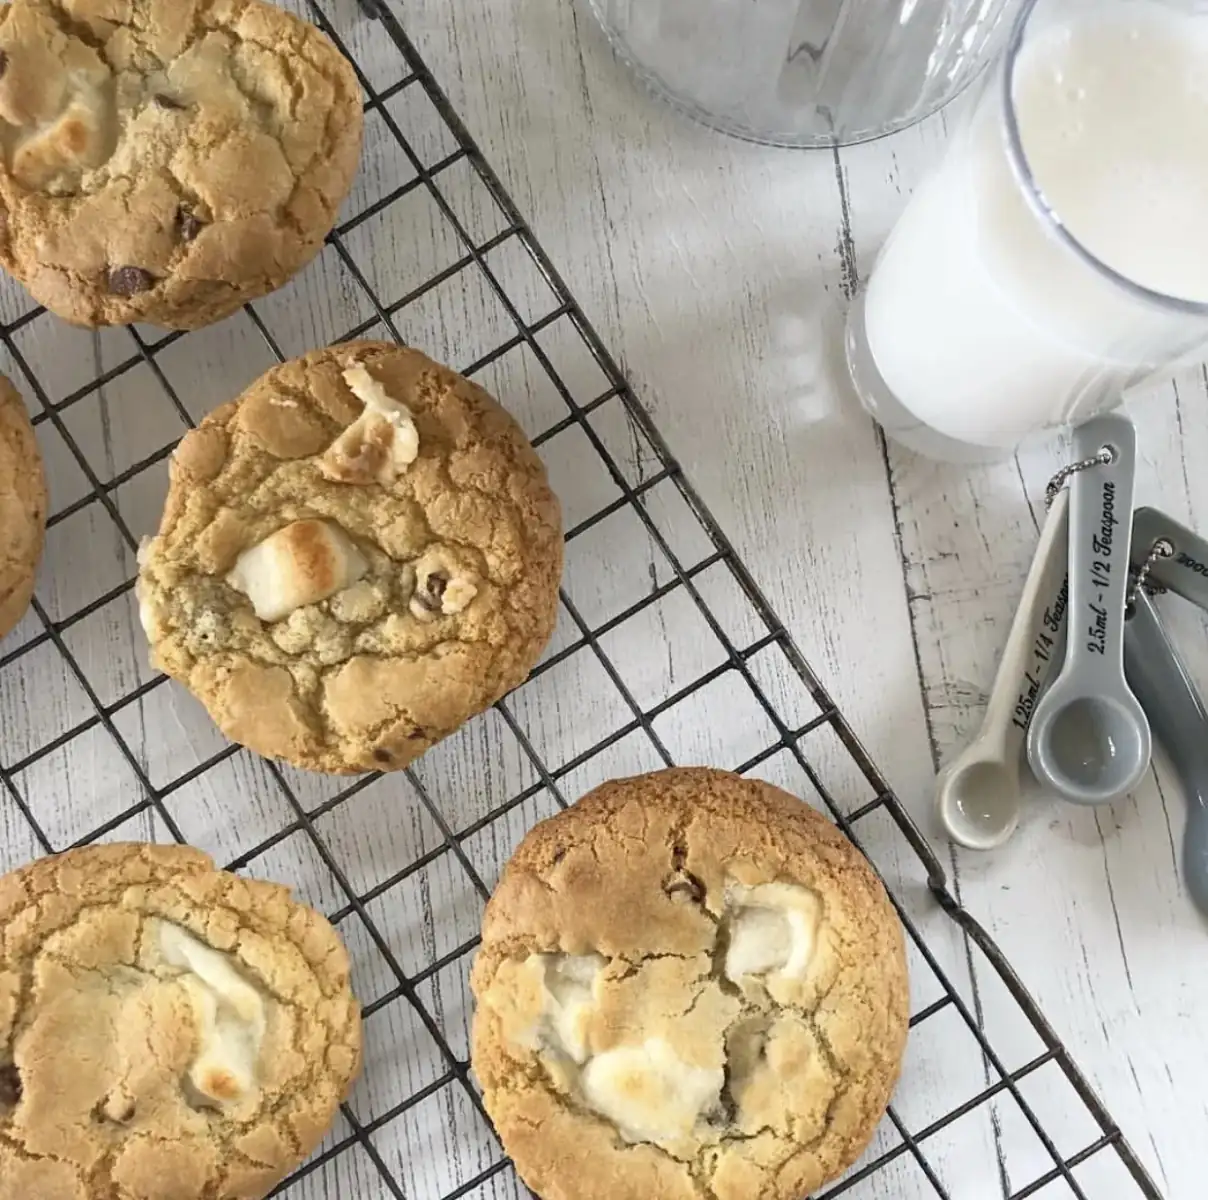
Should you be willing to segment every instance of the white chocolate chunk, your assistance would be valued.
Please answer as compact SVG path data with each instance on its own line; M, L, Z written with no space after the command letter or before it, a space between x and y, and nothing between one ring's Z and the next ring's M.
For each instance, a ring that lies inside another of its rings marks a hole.
M595 1057L582 1069L581 1084L583 1096L592 1109L612 1122L628 1142L672 1143L691 1134L701 1115L717 1107L724 1084L724 1070L694 1067L680 1059L665 1040L654 1038L639 1046L618 1048Z
M381 383L374 378L363 364L353 364L344 371L343 376L346 384L356 397L369 409L387 415L410 415L406 407L390 397Z
M727 903L731 912L730 941L725 960L725 977L736 983L749 976L801 980L806 977L814 955L821 906L815 892L792 884L774 883L751 888L736 886L728 890Z
M538 954L529 956L521 962L508 962L502 966L496 983L484 1000L503 1017L506 1038L515 1045L537 1052L550 1068L580 1067L590 1055L590 1026L598 1008L601 982L606 960L596 955Z
M476 585L468 579L460 578L454 578L447 584L441 599L441 610L444 615L452 615L462 612L477 595L478 589Z
M219 1105L244 1099L256 1090L258 1061L266 1027L265 996L237 970L230 956L214 950L174 924L164 922L159 925L159 950L167 964L183 970L181 980L189 993L197 1031L197 1051L188 1069L188 1080L203 1099Z
M540 955L544 978L542 1040L552 1049L565 1054L580 1066L589 1058L588 1027L598 1001L597 988L605 961L597 956L578 956Z
M333 442L319 463L324 474L335 481L349 483L391 483L415 461L419 452L419 435L412 415L406 406L393 399L363 365L356 364L344 372L345 383L364 406L359 417Z
M731 938L726 957L725 974L732 982L748 975L765 975L783 968L792 955L792 932L787 914L772 909L754 908L740 909L731 924Z
M366 574L369 565L342 529L326 520L295 521L242 553L226 578L228 584L248 597L256 614L262 621L277 622L302 606L319 602L350 586Z
M136 587L140 623L149 640L154 641L158 636L161 624L162 611L161 607L152 601L149 590L140 579Z
M384 614L389 606L389 594L385 586L380 582L374 583L367 580L363 580L332 597L330 607L331 612L339 621L352 624L362 624L376 620Z

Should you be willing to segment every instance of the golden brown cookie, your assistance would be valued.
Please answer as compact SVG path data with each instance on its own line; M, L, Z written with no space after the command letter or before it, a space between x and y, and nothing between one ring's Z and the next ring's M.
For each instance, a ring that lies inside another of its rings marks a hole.
M354 69L318 29L262 0L13 0L0 10L0 213L3 217L0 261L45 306L69 321L89 326L147 322L180 329L196 328L224 318L245 302L281 286L319 252L358 167L363 122L360 90Z
M219 872L206 854L185 847L129 844L87 847L44 859L0 879L0 1200L250 1200L263 1196L317 1146L360 1068L361 1014L350 992L348 957L334 930L320 915L292 900L287 888Z
M531 831L512 858L484 916L482 946L474 968L473 1064L498 1131L523 1180L546 1200L799 1200L844 1171L863 1151L882 1116L899 1075L908 1026L908 985L902 929L882 887L860 852L818 812L775 787L719 771L683 768L609 783Z
M173 459L170 490L160 532L144 549L138 595L155 665L195 692L228 737L262 754L333 773L400 769L525 679L554 629L562 561L560 511L541 462L515 421L482 389L414 350L365 341L319 351L268 372L234 403L217 410L183 440Z
M34 589L35 577L43 547L47 506L47 498L41 454L24 403L14 387L5 377L0 376L0 638L10 632L27 610Z

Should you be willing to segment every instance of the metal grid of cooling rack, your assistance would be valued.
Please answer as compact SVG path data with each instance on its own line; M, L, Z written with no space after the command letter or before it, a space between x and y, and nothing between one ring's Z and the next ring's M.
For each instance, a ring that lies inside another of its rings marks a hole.
M466 972L489 882L527 826L605 776L701 757L711 740L685 742L684 729L733 725L756 730L756 742L724 740L725 765L784 783L824 808L885 877L908 932L914 979L911 1047L923 1045L870 1152L823 1196L981 1197L995 1158L1003 1197L1161 1198L1156 1187L989 936L953 899L941 864L867 755L689 483L386 3L309 3L306 11L358 65L369 120L406 169L340 223L324 254L347 312L359 319L328 331L335 316L300 318L314 291L252 305L196 359L186 349L210 335L154 335L144 330L70 334L11 288L0 292L4 365L41 406L34 419L53 482L46 567L31 613L0 651L0 832L4 864L106 838L172 838L204 845L233 869L279 877L329 914L349 944L367 1020L366 1073L320 1151L274 1195L445 1199L526 1195L492 1136L468 1065ZM331 342L368 334L421 342L433 297L470 292L471 275L500 316L487 350L461 369L486 381L514 408L542 391L551 402L523 415L552 470L578 452L602 480L572 506L560 632L529 683L400 777L318 781L220 743L188 699L143 667L132 606L136 538L155 524L166 462L180 433L223 395L223 364L237 351L248 357L247 379L327 331ZM353 243L373 222L398 216L411 197L422 197L430 219L408 229L407 254L419 245L421 227L453 250L386 298L374 265ZM547 302L539 313L501 280L515 278L494 256L514 247L535 270ZM927 1031L948 1021L939 1042L966 1038L969 1073L937 1072L926 1048ZM987 1031L993 991L1035 1048L1021 1058ZM708 661L680 651L667 673L652 665L681 626L717 651ZM595 555L597 580L641 579L640 592L578 587L576 571ZM1075 1141L1053 1131L1044 1098L1062 1088L1061 1112L1083 1118ZM588 675L612 698L608 720L581 689ZM468 207L452 197L458 167L481 198ZM962 1183L960 1147L980 1161L976 1190ZM423 102L423 145L400 103ZM371 41L380 54L372 71L358 55ZM641 549L635 571L618 544ZM483 204L496 218L482 234Z

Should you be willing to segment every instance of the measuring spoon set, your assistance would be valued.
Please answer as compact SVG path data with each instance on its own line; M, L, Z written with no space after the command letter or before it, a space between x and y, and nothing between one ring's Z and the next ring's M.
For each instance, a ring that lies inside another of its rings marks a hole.
M1053 481L1047 518L994 682L981 730L969 746L939 775L936 800L939 819L951 839L972 849L989 850L1007 843L1017 827L1021 810L1021 761L1025 756L1036 779L1059 798L1083 806L1108 805L1134 790L1150 766L1153 735L1165 746L1191 804L1182 862L1189 892L1197 906L1208 914L1208 714L1161 622L1148 588L1170 589L1208 611L1208 543L1155 509L1134 510L1137 435L1129 419L1115 414L1094 419L1074 431L1075 463Z

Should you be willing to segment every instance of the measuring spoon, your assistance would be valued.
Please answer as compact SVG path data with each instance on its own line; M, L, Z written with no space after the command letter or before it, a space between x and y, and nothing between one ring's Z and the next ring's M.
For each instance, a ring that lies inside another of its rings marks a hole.
M1023 743L1037 698L1053 664L1060 659L1067 601L1068 492L1062 491L1050 509L994 681L981 729L971 744L939 774L935 807L940 821L951 840L974 850L989 850L1006 843L1017 827L1021 808L1020 771Z
M1208 541L1158 510L1148 507L1137 510L1133 524L1132 556L1136 567L1141 568L1156 542L1167 541L1175 552L1169 557L1156 557L1151 565L1150 578L1201 608L1208 611Z
M1183 846L1183 873L1188 892L1198 909L1208 916L1208 714L1151 600L1143 591L1136 597L1134 613L1127 622L1124 640L1124 661L1129 681L1151 720L1155 736L1165 747L1187 797L1189 811Z
M1069 601L1066 657L1061 673L1039 701L1027 737L1028 760L1036 777L1069 802L1085 805L1109 804L1133 790L1149 766L1152 744L1147 717L1128 686L1123 669L1123 635L1128 582L1136 451L1136 430L1127 418L1113 413L1088 422L1074 431L1075 458L1089 460L1106 448L1113 460L1075 474L1070 484Z

